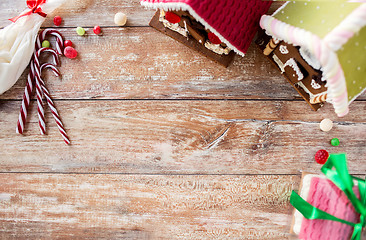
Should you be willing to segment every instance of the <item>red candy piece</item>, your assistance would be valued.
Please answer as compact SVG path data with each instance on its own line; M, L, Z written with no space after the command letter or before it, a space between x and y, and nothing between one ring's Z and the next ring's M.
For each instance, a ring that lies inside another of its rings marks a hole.
M66 57L71 59L76 58L78 53L77 52L73 47L69 46L67 46L66 48L65 46L64 53L64 54Z
M101 33L101 29L100 26L96 26L93 28L93 32L97 35L99 35Z
M329 156L329 154L326 150L322 149L320 150L318 150L315 155L315 158L316 162L320 164L324 164L327 160Z
M171 23L176 24L174 23L179 23L181 20L181 18L176 14L172 12L166 12L165 17L165 19Z
M62 19L60 16L55 16L53 21L56 26L60 26L61 25Z
M221 41L214 33L210 32L208 33L208 37L211 43L214 44L221 44Z
M65 39L64 44L65 47L70 46L70 48L73 44L71 40L66 40Z

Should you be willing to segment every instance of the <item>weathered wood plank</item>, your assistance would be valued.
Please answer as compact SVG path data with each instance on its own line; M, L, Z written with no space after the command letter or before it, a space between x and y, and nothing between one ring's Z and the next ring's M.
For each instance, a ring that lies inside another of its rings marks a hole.
M289 199L291 190L299 188L300 176L194 176L190 175L180 176L107 175L81 174L0 174L0 239L50 239L76 237L82 239L91 238L166 239L244 239L284 239L288 235L292 211Z
M179 99L184 98L223 99L301 99L298 95L279 73L252 44L245 58L237 56L232 66L226 69L209 60L183 45L149 27L135 28L104 28L104 36L91 35L79 38L73 29L60 29L66 38L74 42L79 53L79 58L75 60L63 58L61 70L63 76L61 81L55 79L46 74L46 79L51 78L48 84L55 98L65 99L91 99L95 98L110 99ZM23 91L26 80L27 69L25 73L11 90L0 96L1 99L20 99L23 95ZM88 9L94 12L98 9L104 9L97 4L108 4L104 2L95 1ZM137 12L144 12L137 2L129 5ZM70 0L67 4L78 9L79 5ZM9 8L10 4L1 3ZM365 94L358 99L365 99Z
M30 114L30 122L23 137L15 134L15 127L20 105L20 101L0 101L0 144L1 148L0 163L0 171L45 172L160 173L174 173L189 174L193 173L216 174L224 173L241 174L251 173L284 174L298 174L299 170L312 171L319 171L319 165L314 162L313 157L317 150L324 148L332 152L348 152L350 172L362 174L366 171L366 120L365 102L355 102L351 107L351 114L344 118L338 120L330 106L316 113L306 107L305 102L281 101L99 101L57 101L56 103L72 142L71 146L65 146L49 111L46 112L48 131L48 136L40 136L34 107ZM327 133L319 131L319 121L325 117L329 117L336 121L334 129ZM330 147L329 140L334 137L338 137L342 144L338 147Z
M149 21L153 15L154 11L142 7L139 0L126 0L120 1L100 0L96 1L90 0L67 0L62 6L53 13L48 16L43 26L46 27L55 27L52 21L54 16L58 15L62 16L64 20L61 27L69 27L84 26L93 27L94 25L107 26L115 26L113 18L114 18L114 14L120 11L124 12L128 17L128 21L126 26L148 26ZM0 28L5 26L10 23L7 19L16 16L26 8L26 0L2 0L0 3L1 12L0 13ZM270 13L279 7L282 3L278 2L273 4L269 12Z
M85 26L92 27L96 25L105 26L115 26L114 21L114 15L119 11L123 12L129 17L126 26L148 26L149 20L153 15L154 11L141 7L139 0L126 0L120 1L100 0L96 1L92 0L67 0L62 6L53 13L48 15L43 25L45 27L56 27L53 23L53 17L57 15L62 16L63 20L61 27L68 27ZM19 15L19 13L26 9L26 0L2 0L0 3L1 10L0 15L0 27L4 27L11 22L6 19Z
M54 98L66 99L184 99L300 99L299 95L281 75L253 45L245 58L236 55L236 59L228 69L220 66L181 44L149 27L138 28L105 29L105 36L97 36L79 37L73 31L62 29L63 35L74 42L79 53L78 59L72 60L63 57L60 69L62 76L61 80L57 79L49 72L45 72L45 78ZM1 99L22 99L26 78L25 73L12 89L0 96Z
M251 98L287 98L294 99L298 95L274 67L262 55L253 45L245 58L238 56L232 65L227 69L197 53L182 44L177 43L172 39L149 27L139 28L105 29L105 36L97 36L79 37L72 30L62 29L65 38L73 41L80 56L74 60L63 58L60 70L63 78L59 80L49 74L45 74L49 87L55 98L90 99L96 98L103 99L166 99L189 98L236 98L240 99ZM0 96L3 99L20 99L23 95L26 78L25 73L11 90Z

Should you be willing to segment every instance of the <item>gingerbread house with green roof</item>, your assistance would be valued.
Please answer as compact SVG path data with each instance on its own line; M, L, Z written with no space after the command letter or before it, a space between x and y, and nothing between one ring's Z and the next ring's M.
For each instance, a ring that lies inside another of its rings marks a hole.
M265 33L260 36L256 42L263 52L281 71L287 79L307 102L316 110L326 102L332 103L338 116L343 116L347 114L349 104L366 89L366 3L356 2L343 2L339 1L329 2L313 2L295 1L286 3L271 16L265 15L261 17L260 24Z

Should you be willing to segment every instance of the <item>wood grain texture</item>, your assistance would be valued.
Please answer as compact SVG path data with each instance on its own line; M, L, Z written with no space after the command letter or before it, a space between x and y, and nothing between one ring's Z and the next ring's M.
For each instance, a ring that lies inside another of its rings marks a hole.
M15 233L16 239L42 239L71 238L88 239L92 238L113 239L121 238L130 239L283 239L288 235L290 216L293 208L288 203L291 190L298 188L300 176L163 176L127 175L61 174L0 174L1 183L0 190L0 238L6 239Z
M155 12L156 11L142 7L139 0L124 0L120 1L100 0L66 0L64 4L53 13L47 17L43 26L46 27L55 27L52 21L54 16L59 15L63 17L64 21L60 27L69 27L67 28L78 26L92 27L96 25L103 26L115 26L114 21L114 14L120 11L124 12L129 17L126 26L148 26L149 21ZM21 12L26 9L26 0L2 0L0 3L1 12L0 10L0 28L4 27L10 23L7 19L17 16ZM269 14L275 11L283 3L281 2L274 3L269 11Z
M312 171L319 171L319 165L315 163L313 156L318 149L324 148L332 152L348 152L350 172L361 174L365 172L366 141L365 106L364 102L355 102L352 106L350 115L336 122L333 130L327 134L319 130L319 121L326 116L333 116L333 109L329 108L322 113L316 113L311 110L303 111L307 103L287 101L111 101L57 101L56 103L72 142L71 146L64 145L50 113L46 112L48 131L48 136L39 135L38 123L34 107L31 112L31 117L24 136L16 135L15 126L20 102L1 102L0 113L3 117L0 122L0 142L3 152L0 156L0 171L25 172L67 172L169 173L210 174L227 173L238 174L257 173L298 174L299 170ZM342 144L338 147L330 147L329 140L334 137L338 137Z
M313 161L314 153L321 148L334 152L348 152L350 173L362 176L366 170L366 93L352 104L350 114L343 118L337 118L329 104L317 112L313 112L262 54L252 44L245 58L237 56L228 70L147 26L155 11L142 8L138 0L67 0L65 4L46 20L43 27L54 27L52 21L53 15L61 15L64 20L59 29L66 38L72 40L80 56L73 61L62 57L61 80L46 72L44 76L72 141L71 147L64 145L51 114L46 107L47 136L40 136L34 100L24 137L14 133L25 84L27 70L13 88L0 97L0 200L0 239L267 239L285 239L289 236L292 208L288 202L291 189L297 189L300 183L300 171L319 172L320 166ZM0 0L0 28L9 24L8 18L15 16L25 8L25 0ZM114 27L113 16L118 11L126 12L129 20L126 27ZM318 124L325 117L335 120L334 130L327 133L319 131ZM78 37L74 29L78 26L87 27L88 36ZM95 36L90 30L95 24L103 28L103 36ZM338 147L330 147L329 140L337 136L342 144ZM281 6L282 2L274 4L270 12Z
M216 99L274 98L278 99L291 98L289 99L299 98L298 95L280 74L258 50L252 45L245 59L237 55L234 62L227 69L201 55L150 27L141 28L122 28L104 29L104 36L91 35L84 37L77 36L73 30L63 29L61 31L65 38L73 41L79 53L78 58L71 60L63 57L60 69L62 76L60 81L47 72L45 78L54 98L71 99L193 99L197 98ZM26 81L26 74L23 75L12 89L0 96L3 99L21 99Z
M126 26L148 26L149 19L153 16L154 11L141 7L139 0L125 0L121 1L99 0L66 0L64 4L47 17L42 27L56 27L53 23L53 17L57 15L61 16L63 20L61 27L75 28L75 26L92 27L96 25L105 26L115 26L114 21L114 14L120 11L124 12L129 17ZM19 15L22 11L26 9L26 0L1 0L0 5L2 10L0 13L0 27L4 27L10 23L7 19Z
M244 58L237 56L231 66L225 68L212 61L150 27L142 28L121 28L105 29L103 36L92 35L84 37L77 36L73 30L67 29L60 29L65 38L73 41L79 53L78 58L71 60L63 57L60 69L62 75L62 79L57 79L49 72L45 73L46 82L52 94L55 99L301 99L298 94L279 72L262 54L253 44ZM12 88L4 94L0 95L0 99L21 99L23 95L28 69ZM365 99L364 93L359 99Z

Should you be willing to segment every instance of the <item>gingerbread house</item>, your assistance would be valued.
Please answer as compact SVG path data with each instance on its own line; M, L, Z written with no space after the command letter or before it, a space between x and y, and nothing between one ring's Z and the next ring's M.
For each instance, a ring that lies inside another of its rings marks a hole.
M348 105L366 89L366 3L337 1L331 2L313 2L295 1L286 3L271 16L265 15L261 17L260 24L266 33L259 36L256 42L266 56L273 62L305 100L316 110L326 102L332 103L338 116L344 116L349 112Z
M223 65L227 66L233 58L235 53L244 56L256 33L257 33L260 17L267 12L272 1L252 0L245 1L241 0L141 0L142 5L149 8L153 8L158 10L150 23L151 26L181 42Z

